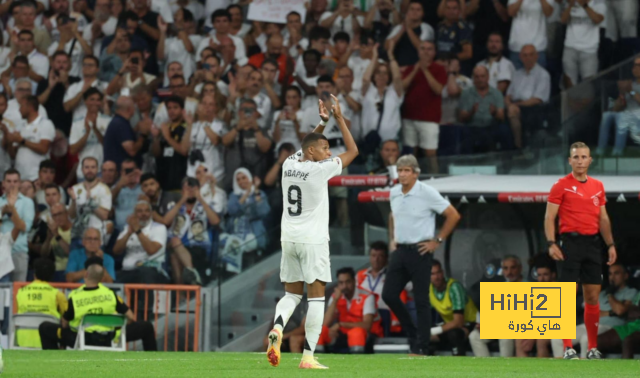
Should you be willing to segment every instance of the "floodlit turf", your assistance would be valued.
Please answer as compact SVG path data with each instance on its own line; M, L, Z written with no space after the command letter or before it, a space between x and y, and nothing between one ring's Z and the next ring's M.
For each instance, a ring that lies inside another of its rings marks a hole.
M500 358L442 357L411 357L404 355L372 355L360 356L338 355L320 355L319 361L331 368L325 371L302 371L297 368L300 355L284 354L280 366L275 369L269 365L264 354L250 353L155 353L133 352L119 353L115 352L43 351L20 351L4 350L5 369L2 378L16 377L25 378L33 377L42 378L102 378L115 377L119 378L138 377L204 377L208 378L229 377L240 378L294 377L312 374L325 377L360 377L364 378L381 377L507 377L512 378L519 377L636 377L640 377L640 360L610 360L592 361L588 360L570 361L548 359L518 358L504 359Z

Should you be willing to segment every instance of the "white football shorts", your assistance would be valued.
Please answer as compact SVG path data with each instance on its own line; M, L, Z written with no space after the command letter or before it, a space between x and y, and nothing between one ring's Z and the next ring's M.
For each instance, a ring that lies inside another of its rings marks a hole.
M328 241L323 244L308 244L288 242L282 241L282 246L281 269L280 276L281 282L290 283L299 282L303 281L310 284L317 280L325 282L331 282L331 270L329 254L329 246Z

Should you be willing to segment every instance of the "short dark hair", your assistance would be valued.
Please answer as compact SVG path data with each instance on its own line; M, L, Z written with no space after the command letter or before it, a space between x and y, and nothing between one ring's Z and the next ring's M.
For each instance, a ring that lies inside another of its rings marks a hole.
M94 265L98 265L102 267L104 267L103 259L99 257L88 257L84 264L84 268L87 269L88 269L89 266Z
M182 8L183 14L183 22L192 22L195 20L194 17L193 13L188 9L184 8ZM233 5L229 6L232 7Z
M301 16L299 12L295 11L292 11L287 14L285 19L292 15L296 15L297 16L301 19Z
M144 50L140 49L131 49L129 53L129 57L130 56L135 53L136 53L140 54L143 60L145 60L145 57Z
M376 241L370 244L370 250L378 250L383 252L386 257L388 257L388 244L383 241Z
M212 23L215 22L215 19L221 17L226 17L230 22L231 20L231 16L227 9L218 9L212 13L211 18Z
M10 168L6 170L3 175L3 181L8 175L17 174L20 180L20 172L14 168Z
M333 42L344 41L348 43L350 43L351 40L350 35L343 31L341 31L334 34L333 38Z
M51 259L45 258L39 258L35 260L33 265L35 278L42 281L52 281L54 277L55 271L55 265Z
M365 30L361 30L359 38L360 44L368 44L370 39L375 41L375 39L372 33L371 34L368 30L364 29Z
M98 89L94 87L89 87L91 88L87 89L83 95L83 100L87 100L90 96L97 94L100 96L100 100L102 100L104 97L103 93Z
M51 184L46 184L43 189L43 190L45 193L47 189L54 189L60 194L61 194L60 187L57 185L53 183L49 183Z
M22 55L20 55L15 57L13 63L12 62L12 67L15 67L17 63L22 63L28 66L29 66L29 62L27 57Z
M186 80L185 80L184 76L183 76L179 74L176 74L169 78L171 79L169 80L180 79L186 84ZM174 63L173 61L172 63Z
M119 17L118 24L124 27L126 27L126 21L130 20L133 21L138 22L140 18L139 17L134 11L130 10L125 10L127 11L122 12Z
M276 69L279 67L278 63L275 59L271 58L267 58L262 62L261 67L263 67L267 64L270 64L276 67Z
M179 105L180 107L180 108L184 109L184 100L177 96L173 95L169 97L164 101L166 106L170 103L175 103Z
M150 180L155 180L157 183L158 181L158 180L154 174L150 173L144 173L140 178L140 184L142 184L147 181Z
M25 99L26 102L36 111L38 111L40 104L37 97L33 95L28 95Z
M54 171L56 170L56 166L54 162L52 160L48 159L47 160L43 160L39 165L39 171L43 170L44 169L53 169Z
M313 133L313 132L308 134L303 138L302 143L302 149L305 150L309 148L310 146L315 144L320 140L326 140L328 143L328 140L326 136L322 134L318 133Z
M322 83L330 83L331 85L335 85L335 84L331 76L327 75L321 75L317 80L317 84Z
M30 35L33 39L34 37L34 36L33 32L29 30L23 29L18 33L18 37L20 37L22 35Z
M491 32L488 36L487 41L489 37L494 36L498 36L500 37L502 42L504 42L504 38L502 34L501 33L497 31L495 31Z
M62 50L58 50L52 55L51 59L52 61L54 60L59 56L63 56L69 59L69 55L64 51Z
M440 261L436 259L433 259L432 262L432 267L434 266L438 266L442 271L442 265Z
M84 55L83 62L87 59L93 60L93 61L96 65L96 67L100 68L100 63L98 58L96 56L92 55L86 55L85 57Z
M302 97L302 93L299 87L291 85L286 88L284 92L286 95L286 92L291 91L295 91L301 97Z
M228 11L229 11L234 8L237 8L241 13L242 15L243 10L241 6L237 4L233 4L229 5L226 9Z
M319 63L322 59L322 54L316 50L314 49L309 49L303 52L303 59L308 55L313 55Z
M351 267L345 267L338 270L336 276L337 277L342 274L349 274L353 280L354 278L355 280L355 270Z
M328 29L321 26L315 26L310 30L309 35L309 41L316 41L320 39L324 39L329 40L331 37L331 33Z

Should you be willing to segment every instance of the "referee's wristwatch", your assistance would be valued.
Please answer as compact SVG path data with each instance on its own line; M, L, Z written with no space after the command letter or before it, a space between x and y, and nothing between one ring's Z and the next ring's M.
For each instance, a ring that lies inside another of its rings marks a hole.
M607 249L608 251L611 247L615 247L615 243L611 242L613 243L607 245Z
M550 247L554 245L557 245L556 241L547 241L548 248L549 247Z

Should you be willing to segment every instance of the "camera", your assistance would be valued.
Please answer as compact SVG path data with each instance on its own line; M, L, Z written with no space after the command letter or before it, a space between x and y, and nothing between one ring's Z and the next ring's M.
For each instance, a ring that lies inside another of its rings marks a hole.
M245 116L246 117L252 117L254 112L255 111L251 108L241 108L241 110Z
M201 150L199 149L194 149L189 155L189 162L191 165L195 165L197 163L196 162L200 161L204 162L205 161L204 156Z
M198 180L192 177L189 177L187 180L187 185L190 187L199 187L199 183Z
M139 62L139 58L138 57L135 57L131 58L131 63L136 64L140 63Z
M134 170L134 168L126 168L125 170L125 174L127 174L127 175L133 172Z

